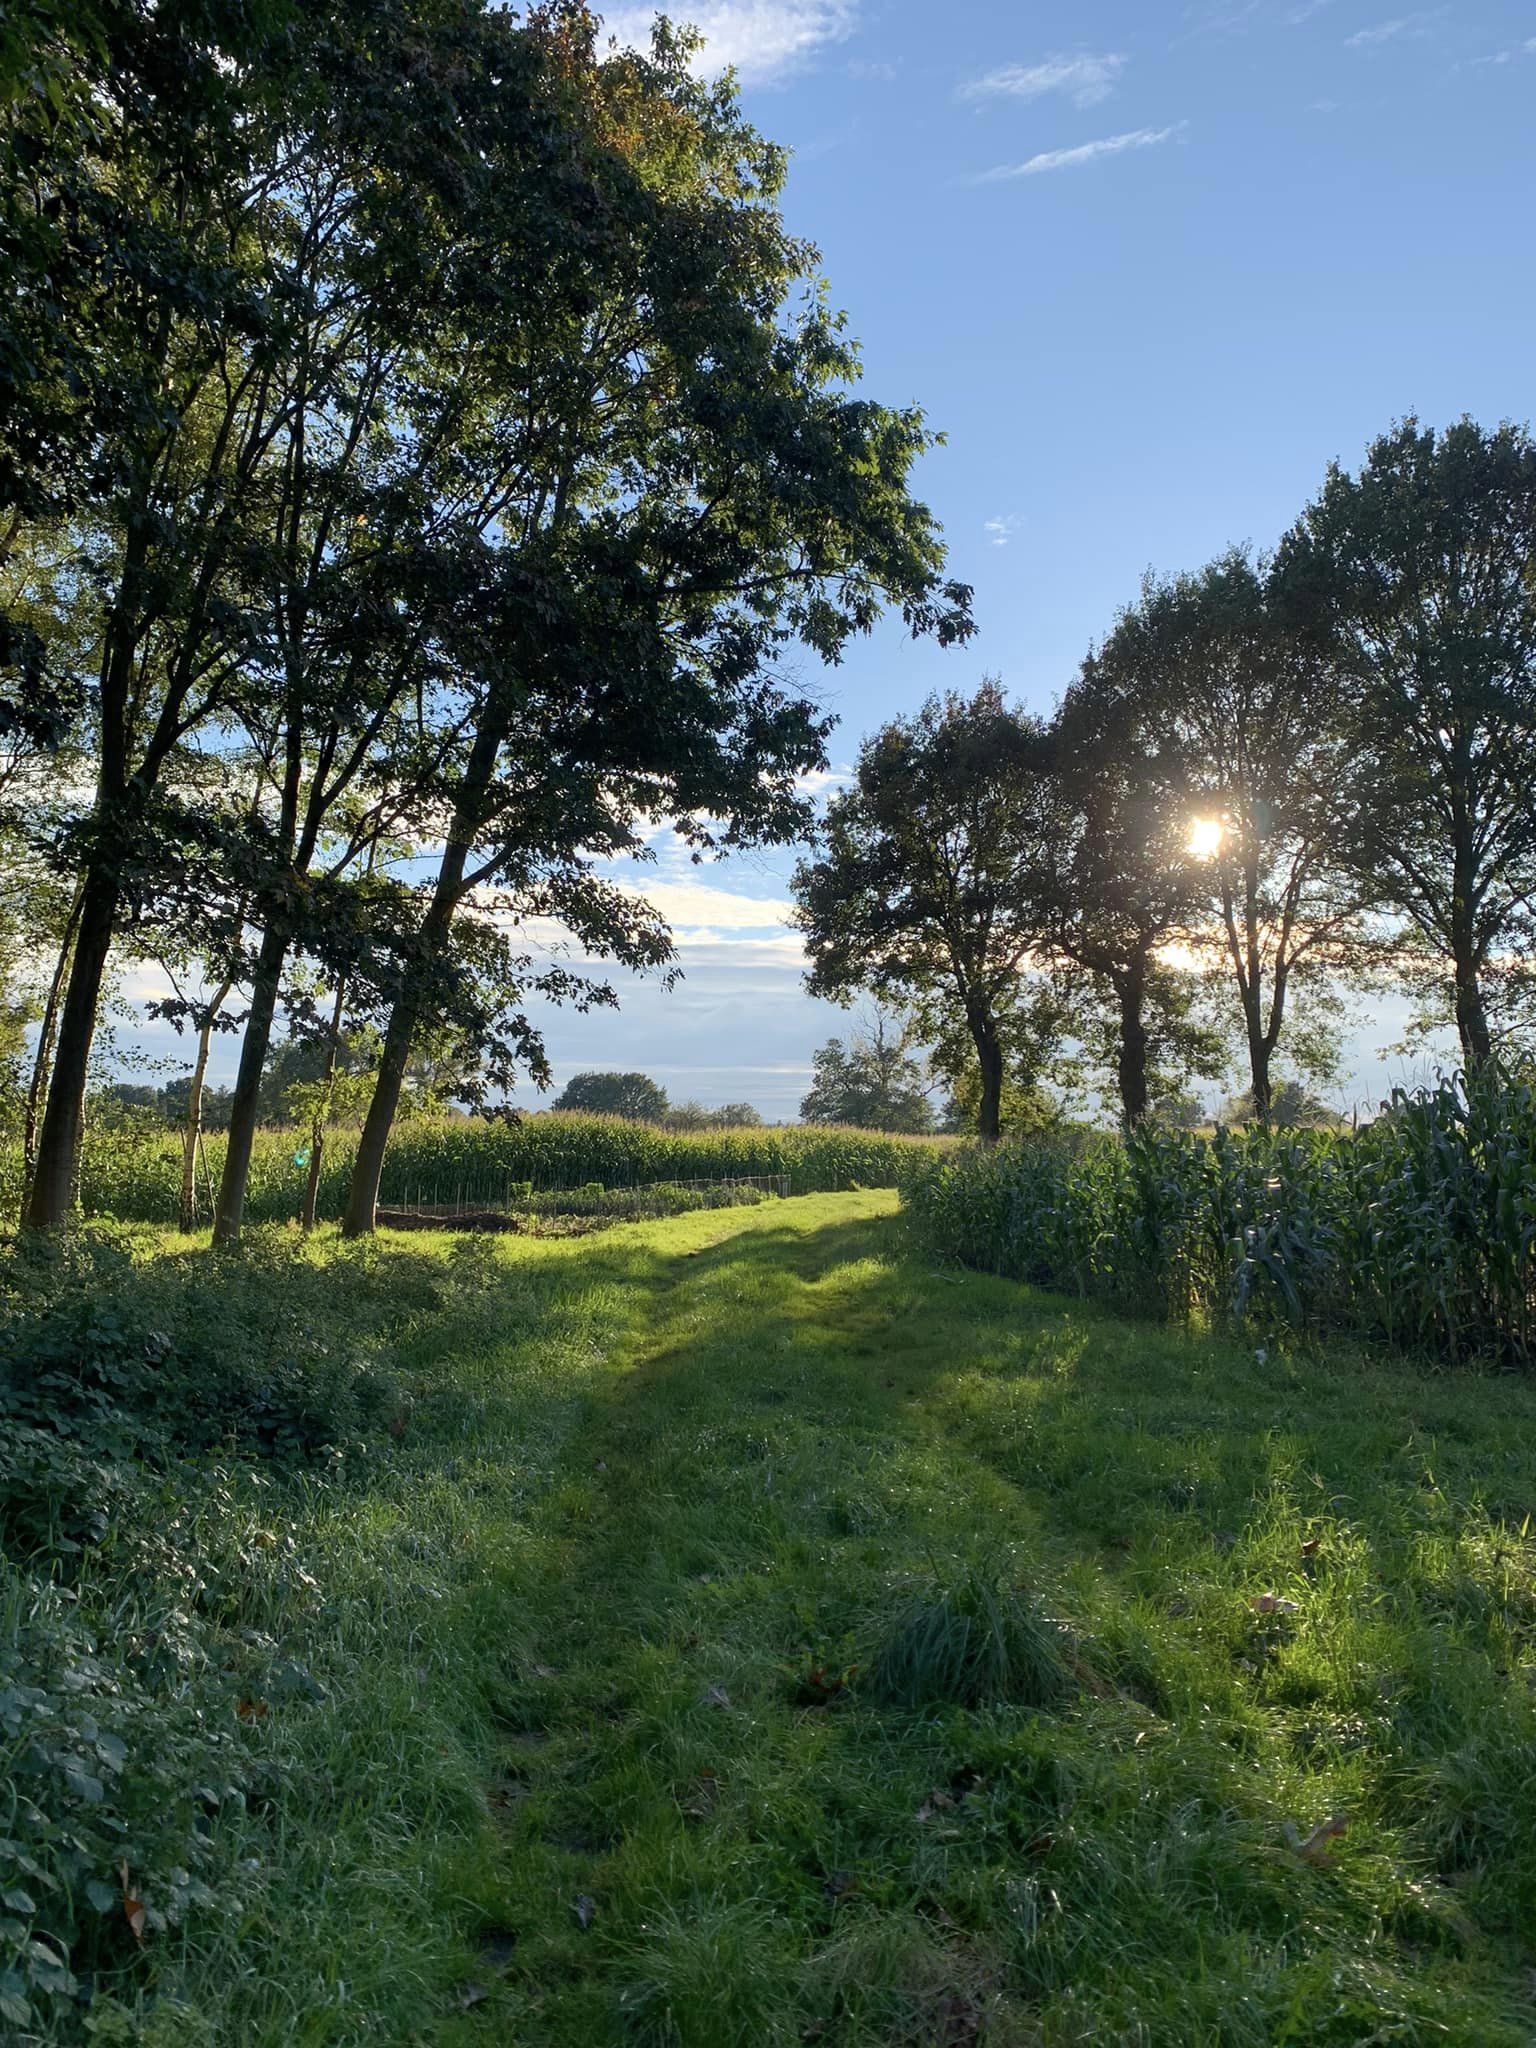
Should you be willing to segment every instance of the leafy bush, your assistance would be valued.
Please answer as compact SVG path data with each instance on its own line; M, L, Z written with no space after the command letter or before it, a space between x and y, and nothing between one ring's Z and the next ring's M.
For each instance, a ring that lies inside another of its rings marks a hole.
M1105 1137L1078 1146L1040 1141L937 1158L907 1188L909 1210L921 1242L941 1256L1046 1286L1173 1318L1206 1317L1266 1333L1340 1331L1459 1361L1482 1356L1528 1365L1536 1354L1536 1088L1526 1079L1493 1075L1395 1095L1375 1122L1353 1131L1218 1130L1212 1138L1147 1126L1125 1142Z

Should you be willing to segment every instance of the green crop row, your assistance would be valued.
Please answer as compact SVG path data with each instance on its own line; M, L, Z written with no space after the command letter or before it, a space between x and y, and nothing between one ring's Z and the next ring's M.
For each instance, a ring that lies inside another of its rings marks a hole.
M1527 1079L1490 1076L1396 1095L1374 1122L1347 1132L1217 1131L1212 1138L1148 1128L1125 1141L1103 1136L1080 1144L1039 1142L952 1153L931 1163L907 1188L907 1207L920 1242L941 1257L1166 1318L1220 1321L1261 1334L1339 1332L1454 1361L1481 1356L1524 1365L1536 1357L1536 1090Z
M537 1193L601 1183L607 1189L628 1189L654 1182L787 1176L793 1195L898 1186L932 1156L936 1143L847 1128L803 1126L677 1133L614 1118L546 1112L507 1123L470 1118L404 1123L391 1141L381 1188L381 1203L400 1204L502 1204L521 1182ZM157 1122L97 1128L88 1133L81 1166L80 1204L84 1214L135 1222L175 1223L182 1165L179 1133ZM308 1169L308 1140L293 1129L259 1133L252 1164L246 1214L252 1223L288 1221L299 1211ZM318 1205L321 1221L341 1215L356 1145L356 1133L337 1129L326 1137ZM199 1174L199 1214L205 1217L223 1164L224 1137L209 1133ZM0 1150L0 1212L14 1218L20 1200L20 1164L14 1144Z

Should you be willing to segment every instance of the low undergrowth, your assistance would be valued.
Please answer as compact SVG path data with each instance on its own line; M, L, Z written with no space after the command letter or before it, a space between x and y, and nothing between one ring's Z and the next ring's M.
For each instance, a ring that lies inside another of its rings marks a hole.
M1521 1381L1272 1354L1139 1324L897 1252L887 1195L859 1195L684 1217L580 1242L400 1238L361 1248L260 1233L238 1260L120 1235L5 1261L4 1579L0 1581L0 2033L6 2040L154 2044L526 2043L526 2048L1142 2044L1528 2043L1536 1864L1536 1398Z

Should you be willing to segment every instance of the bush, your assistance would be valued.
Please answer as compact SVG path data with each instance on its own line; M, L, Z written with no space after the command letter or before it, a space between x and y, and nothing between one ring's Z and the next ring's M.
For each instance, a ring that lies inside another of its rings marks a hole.
M1342 1331L1455 1361L1481 1356L1525 1366L1536 1356L1536 1089L1525 1079L1492 1075L1395 1095L1376 1121L1355 1131L1217 1131L1213 1138L1148 1126L1124 1142L1104 1136L1082 1145L1036 1142L937 1158L909 1184L906 1200L920 1241L939 1256L1142 1312L1226 1322L1262 1334Z

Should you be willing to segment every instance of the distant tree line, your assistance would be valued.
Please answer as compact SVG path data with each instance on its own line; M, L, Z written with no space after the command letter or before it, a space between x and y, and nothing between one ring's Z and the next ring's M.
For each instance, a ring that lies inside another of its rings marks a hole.
M193 1157L213 1041L238 1036L215 1236L239 1235L256 1124L273 1106L275 1045L312 1047L304 1112L317 1132L349 1089L363 1124L344 1227L371 1230L385 1146L427 1042L467 1104L549 1071L530 1001L612 1004L613 984L542 942L553 921L597 962L670 972L672 937L653 908L604 873L663 816L695 850L796 841L811 822L804 777L826 763L824 711L780 681L791 646L831 662L887 608L945 645L970 635L969 591L946 579L938 529L907 483L932 437L921 416L854 396L858 354L777 206L786 158L743 121L731 90L696 78L690 38L660 26L648 54L611 48L579 0L509 10L484 0L211 0L195 8L120 0L22 5L0 30L0 775L0 1050L26 1155L25 1222L54 1227L72 1206L93 1055L126 961L158 962L170 989L153 1007L188 1036L187 1154Z
M1405 989L1417 1000L1417 1030L1453 1025L1468 1070L1530 1047L1536 1011L1536 444L1523 429L1462 421L1440 434L1410 419L1377 440L1357 474L1336 467L1271 558L1237 548L1197 573L1147 581L1045 719L1009 705L998 683L938 698L871 735L793 883L814 992L844 1002L861 993L906 1010L941 1071L969 1077L980 1136L998 1137L1010 1087L1032 1105L1042 1084L1065 1075L1099 1077L1129 1127L1226 1069L1234 1043L1247 1076L1246 1107L1258 1121L1295 1118L1336 1057L1340 992L1352 986Z
M616 1116L632 1121L650 1123L675 1131L755 1127L764 1121L752 1103L737 1100L710 1109L692 1099L673 1104L664 1088L645 1074L637 1072L591 1071L575 1074L552 1104L555 1110Z

